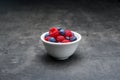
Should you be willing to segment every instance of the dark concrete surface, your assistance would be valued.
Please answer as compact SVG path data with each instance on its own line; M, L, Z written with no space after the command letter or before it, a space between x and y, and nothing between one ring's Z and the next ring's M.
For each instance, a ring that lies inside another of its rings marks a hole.
M20 0L11 0L7 1L3 0L5 1L0 1L0 80L120 80L120 3L116 0L109 1L109 0L104 1L98 0L64 1L54 1L56 0L50 1L40 1L34 0L36 1ZM46 55L47 54L41 40L39 44L39 36L50 28L50 27L55 25L60 25L64 28L68 28L72 30L76 31L82 35L82 39L79 46L76 51L74 55L67 60L63 61L58 61Z

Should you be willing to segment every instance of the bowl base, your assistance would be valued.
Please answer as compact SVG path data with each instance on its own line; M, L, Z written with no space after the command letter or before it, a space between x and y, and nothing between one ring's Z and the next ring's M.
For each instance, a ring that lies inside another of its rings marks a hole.
M54 58L57 60L65 60L69 58L70 57L63 57L59 58Z

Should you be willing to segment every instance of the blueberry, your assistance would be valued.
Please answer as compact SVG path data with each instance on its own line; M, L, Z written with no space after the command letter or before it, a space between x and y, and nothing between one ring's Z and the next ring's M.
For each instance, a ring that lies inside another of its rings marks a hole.
M45 37L48 37L49 35L49 33L45 34Z
M64 35L65 33L64 29L62 29L59 31L61 35Z
M51 37L51 39L50 37L48 41L52 42L56 42L55 38L53 37Z
M74 41L78 39L74 36L73 35L70 39L70 41Z
M71 39L69 38L71 37L66 37L67 40Z
M58 30L60 31L62 28L61 27L57 27Z

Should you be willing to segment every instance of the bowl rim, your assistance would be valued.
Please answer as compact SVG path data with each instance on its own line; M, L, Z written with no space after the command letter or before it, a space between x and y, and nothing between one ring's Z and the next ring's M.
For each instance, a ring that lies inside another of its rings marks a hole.
M77 38L77 40L72 42L64 43L57 43L46 41L44 38L45 34L49 32L44 32L40 37L40 39L44 42L48 44L55 45L67 45L76 43L80 41L82 37L81 34L78 33L74 31L72 31Z

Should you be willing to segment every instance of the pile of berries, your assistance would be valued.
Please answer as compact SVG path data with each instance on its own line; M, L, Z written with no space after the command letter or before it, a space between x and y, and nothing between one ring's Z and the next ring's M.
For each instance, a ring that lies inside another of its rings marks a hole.
M73 41L77 40L77 39L74 34L74 32L73 34L71 30L65 30L60 27L53 27L49 29L49 33L46 34L44 38L46 41L54 42L61 43L73 42Z

